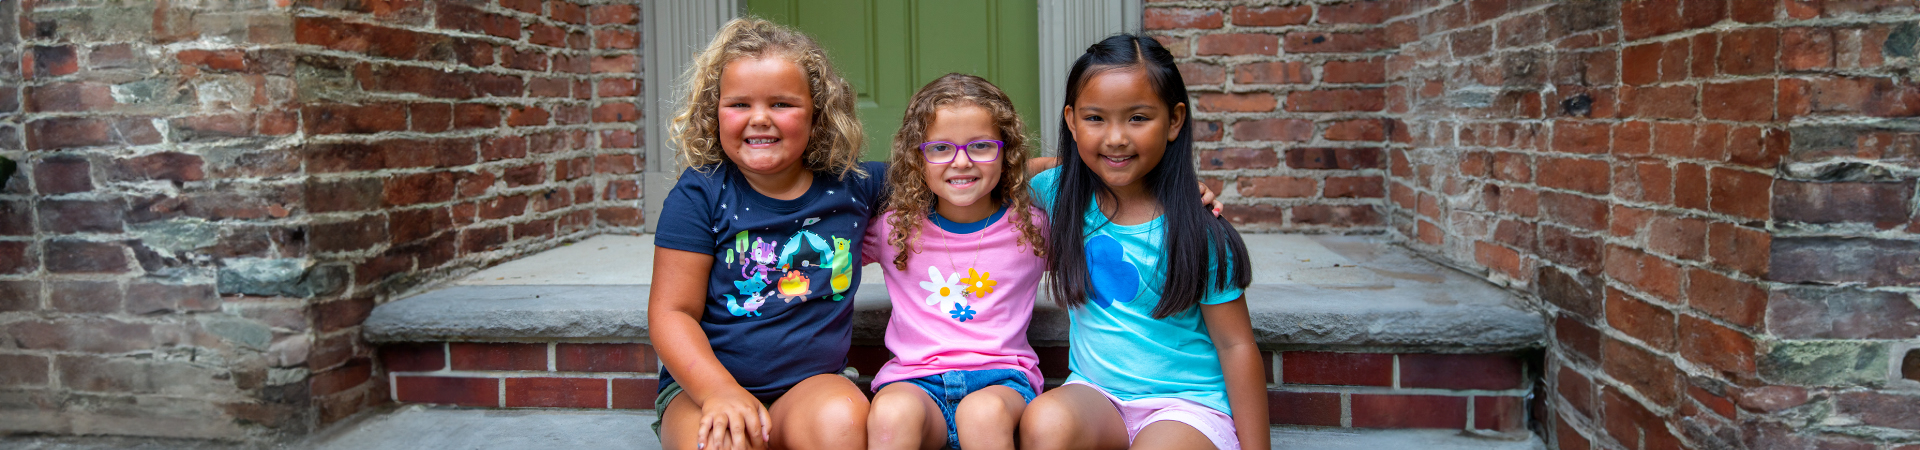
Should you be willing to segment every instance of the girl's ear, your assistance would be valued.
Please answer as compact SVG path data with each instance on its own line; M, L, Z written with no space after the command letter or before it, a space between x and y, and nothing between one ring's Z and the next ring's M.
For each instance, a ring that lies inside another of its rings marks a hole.
M1063 106L1062 117L1071 133L1077 133L1077 123L1074 119L1074 111L1071 105Z
M1170 116L1172 120L1170 122L1171 131L1168 135L1167 142L1173 142L1178 138L1186 119L1187 105L1184 103L1178 103L1173 106Z

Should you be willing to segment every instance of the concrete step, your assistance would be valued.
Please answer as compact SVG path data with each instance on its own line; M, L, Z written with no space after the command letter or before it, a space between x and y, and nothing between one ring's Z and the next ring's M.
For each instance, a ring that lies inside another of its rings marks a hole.
M1246 234L1255 280L1246 293L1254 331L1268 364L1270 416L1279 425L1525 432L1539 393L1537 356L1546 339L1547 319L1510 293L1477 277L1423 260L1405 249L1368 237ZM646 309L651 267L651 236L601 236L482 271L444 288L377 306L363 325L366 339L377 345L383 374L396 402L507 408L511 407L650 409L657 386L657 361L647 339ZM868 265L856 297L850 365L870 376L891 356L881 344L891 305L877 265ZM1067 315L1045 298L1039 300L1028 337L1039 353L1041 373L1054 385L1067 377Z
M441 408L415 405L376 414L369 414L316 434L306 442L292 447L303 450L409 450L427 448L484 450L489 449L580 448L645 450L661 448L649 427L655 416L649 411L589 410L514 410ZM1394 449L1456 450L1541 450L1545 445L1538 438L1526 434L1527 440L1501 440L1444 430L1375 430L1274 427L1271 432L1274 449L1299 450L1371 450Z

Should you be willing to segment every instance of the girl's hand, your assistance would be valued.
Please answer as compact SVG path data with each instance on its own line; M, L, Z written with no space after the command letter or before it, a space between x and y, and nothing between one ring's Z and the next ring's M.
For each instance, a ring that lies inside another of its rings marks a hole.
M718 393L707 398L701 405L702 417L699 428L697 448L705 450L754 450L766 448L770 433L770 420L768 411L760 401L745 390L736 388Z
M1199 187L1201 192L1201 202L1210 207L1212 212L1215 217L1220 217L1224 206L1222 202L1218 201L1216 194L1204 183L1199 183Z

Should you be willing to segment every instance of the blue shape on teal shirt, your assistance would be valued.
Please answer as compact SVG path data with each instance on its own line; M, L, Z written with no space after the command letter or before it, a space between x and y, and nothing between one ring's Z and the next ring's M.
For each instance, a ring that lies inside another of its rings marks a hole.
M1087 240L1085 249L1092 285L1092 302L1105 309L1115 302L1128 302L1137 296L1140 285L1140 278L1136 267L1126 260L1123 248L1118 241L1108 235L1100 235Z

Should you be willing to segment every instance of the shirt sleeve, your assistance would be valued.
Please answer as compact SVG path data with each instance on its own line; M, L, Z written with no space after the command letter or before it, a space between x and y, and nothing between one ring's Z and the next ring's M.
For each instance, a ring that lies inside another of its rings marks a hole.
M1029 192L1038 207L1050 214L1053 209L1053 203L1057 193L1057 180L1061 170L1057 166L1041 172L1029 179Z
M703 173L690 168L683 171L673 189L668 192L659 215L655 239L656 246L705 254L712 254L716 241L717 227L712 213L714 197L708 191L719 175L712 173Z
M1208 266L1210 275L1206 285L1206 294L1199 303L1209 305L1226 303L1242 298L1245 289L1228 281L1226 288L1216 290L1216 284L1221 277L1230 277L1233 270L1231 254L1227 259L1227 270L1218 270L1219 266L1212 257L1210 247L1209 250Z
M888 213L882 213L874 217L865 231L861 248L862 258L861 266L878 262L885 264L889 262L884 261L887 257L886 253L888 236L891 227L886 224Z
M856 185L861 187L862 193L866 196L864 200L871 207L875 208L877 214L880 205L884 205L888 194L886 180L888 164L884 162L875 161L861 162L868 175L864 178L859 178L855 181Z

